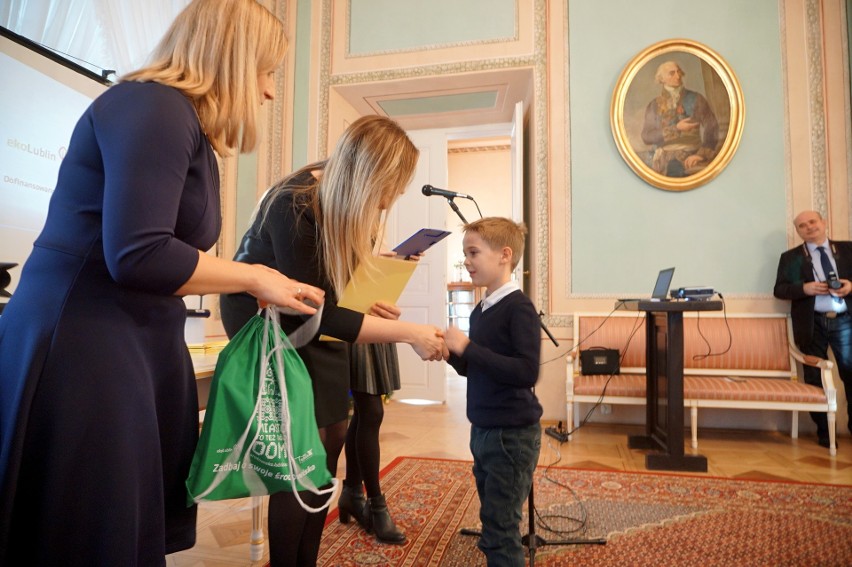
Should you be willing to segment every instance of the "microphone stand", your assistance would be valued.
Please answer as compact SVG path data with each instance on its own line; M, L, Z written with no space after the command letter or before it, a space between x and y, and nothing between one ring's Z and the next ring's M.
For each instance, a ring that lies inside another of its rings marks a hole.
M605 545L608 541L604 538L592 538L588 539L572 538L561 540L547 540L536 534L534 498L534 479L528 496L528 510L529 530L528 534L522 536L522 544L528 547L529 561L529 567L535 567L536 548L550 545L555 546L584 545Z
M605 545L607 542L606 538L592 538L586 539L576 538L572 538L561 540L547 540L536 534L535 517L534 492L534 486L535 482L533 478L528 497L528 520L529 530L527 534L522 536L522 545L526 546L528 550L529 562L529 567L535 567L535 562L536 552L539 547L549 546L597 545ZM468 536L481 536L481 531L468 528L462 528L459 533Z
M548 337L556 347L559 347L559 344L548 328L544 322L543 318L545 315L544 311L539 310L540 323L541 327L544 331Z
M465 225L469 223L468 222L461 212L457 205L455 203L453 197L446 197L447 201L452 209L459 217Z

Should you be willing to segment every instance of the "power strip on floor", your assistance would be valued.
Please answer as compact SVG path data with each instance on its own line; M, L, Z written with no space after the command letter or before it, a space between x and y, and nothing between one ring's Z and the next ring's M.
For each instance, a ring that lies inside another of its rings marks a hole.
M556 439L561 443L567 442L569 438L567 432L557 428L557 427L550 426L545 429L545 432L547 435Z

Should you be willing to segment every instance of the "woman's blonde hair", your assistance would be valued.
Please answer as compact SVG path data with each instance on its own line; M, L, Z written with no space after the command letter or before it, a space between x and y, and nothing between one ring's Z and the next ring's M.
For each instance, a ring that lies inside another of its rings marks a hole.
M315 214L319 228L318 238L326 277L338 298L360 264L372 265L374 245L383 227L383 211L390 208L412 179L420 153L402 128L391 119L378 116L364 116L352 123L341 136L330 156L325 160L305 166L277 184L262 201L266 203L265 210L258 210L264 223L275 194L287 190L295 192L294 204L307 202ZM308 185L292 186L293 180L313 171L321 171L319 179Z
M256 0L194 0L177 17L153 52L147 65L122 77L122 81L152 81L175 87L188 97L196 110L202 127L215 150L221 155L227 155L236 147L242 152L254 150L258 140L258 121L260 97L257 78L272 71L282 63L287 47L283 23Z

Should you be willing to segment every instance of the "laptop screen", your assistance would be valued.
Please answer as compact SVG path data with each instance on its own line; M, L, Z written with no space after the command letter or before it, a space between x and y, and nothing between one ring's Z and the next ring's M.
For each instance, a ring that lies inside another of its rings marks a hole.
M659 300L664 300L668 298L670 287L672 281L675 268L670 268L664 269L659 272L652 294L652 299Z

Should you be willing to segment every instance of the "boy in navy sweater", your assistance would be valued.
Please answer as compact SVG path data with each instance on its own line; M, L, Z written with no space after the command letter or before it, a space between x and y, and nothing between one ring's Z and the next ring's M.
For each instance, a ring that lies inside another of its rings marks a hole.
M532 303L512 280L511 275L523 254L526 227L505 218L487 217L466 225L463 245L466 267L475 286L486 287L485 297L473 310L470 320L470 338L456 328L450 326L444 337L449 353L448 361L459 374L467 377L467 416L471 424L470 448L474 459L473 471L480 503L481 536L477 547L486 554L487 566L524 566L524 554L520 531L523 504L529 493L541 443L540 419L542 408L532 389L538 379L541 339L539 318Z

